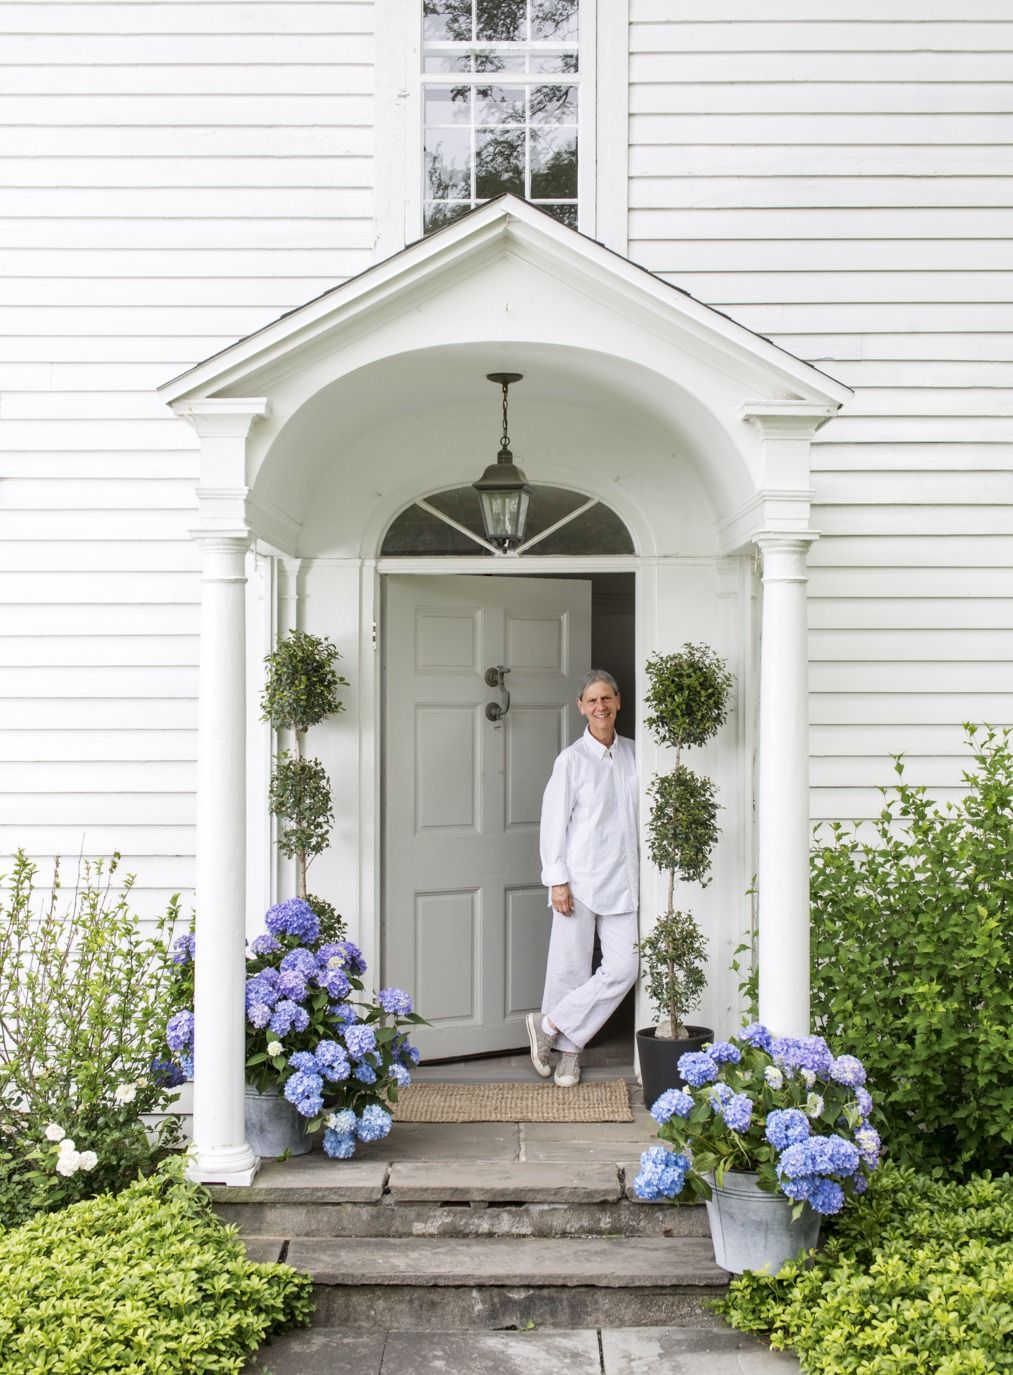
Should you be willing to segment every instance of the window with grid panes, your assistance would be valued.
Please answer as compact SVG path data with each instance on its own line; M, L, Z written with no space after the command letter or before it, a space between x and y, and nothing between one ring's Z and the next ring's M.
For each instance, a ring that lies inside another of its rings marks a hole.
M431 232L485 201L509 191L530 201L565 223L577 228L578 196L579 0L423 0L423 43L424 231Z

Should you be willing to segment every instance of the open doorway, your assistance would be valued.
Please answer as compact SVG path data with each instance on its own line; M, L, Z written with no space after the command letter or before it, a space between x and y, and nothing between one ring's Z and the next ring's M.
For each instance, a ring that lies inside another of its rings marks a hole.
M608 668L618 679L626 707L619 729L632 737L635 724L635 575L631 572L526 573L506 575L385 577L384 646L384 824L383 979L413 990L419 1010L433 1023L417 1037L427 1063L507 1055L525 1045L524 1014L540 1005L549 928L538 858L540 797L557 752L578 737L583 724L575 705L577 683L589 666ZM594 1047L620 1040L627 1060L633 1032L632 994L595 1040ZM510 711L497 723L486 709L504 699L486 675L499 664L509 669Z

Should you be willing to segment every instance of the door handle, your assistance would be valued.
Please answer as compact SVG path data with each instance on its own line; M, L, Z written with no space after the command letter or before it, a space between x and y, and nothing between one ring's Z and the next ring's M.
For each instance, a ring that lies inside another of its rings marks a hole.
M502 720L510 710L510 695L505 686L505 675L511 671L509 667L500 665L486 670L485 681L488 686L498 689L501 695L501 703L490 702L486 704L485 715L488 720L495 722Z

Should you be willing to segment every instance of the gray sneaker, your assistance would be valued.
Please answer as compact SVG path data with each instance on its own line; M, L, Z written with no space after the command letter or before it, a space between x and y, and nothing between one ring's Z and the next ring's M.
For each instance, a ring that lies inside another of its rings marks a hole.
M575 1087L580 1082L580 1073L579 1052L563 1052L557 1065L554 1076L554 1082L557 1086L565 1088Z
M549 1058L554 1038L542 1031L540 1014L530 1012L526 1017L526 1027L529 1040L531 1061L538 1074L544 1078L553 1073Z

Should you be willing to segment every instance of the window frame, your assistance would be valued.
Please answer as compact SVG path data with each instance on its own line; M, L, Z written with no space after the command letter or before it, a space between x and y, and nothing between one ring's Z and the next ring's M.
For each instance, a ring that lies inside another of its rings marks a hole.
M460 51L460 45L423 42L423 0L407 0L408 34L404 91L407 167L404 190L405 243L425 237L424 220L425 149L424 102L426 85L461 85L461 73L423 73L424 47ZM597 0L578 0L578 72L567 76L567 83L575 85L578 92L577 143L577 231L595 238L596 225L595 186L597 106ZM488 84L553 84L549 74L488 73ZM543 51L549 53L573 49L573 44L545 41L525 45L524 51ZM478 85L482 74L469 75L470 84Z

